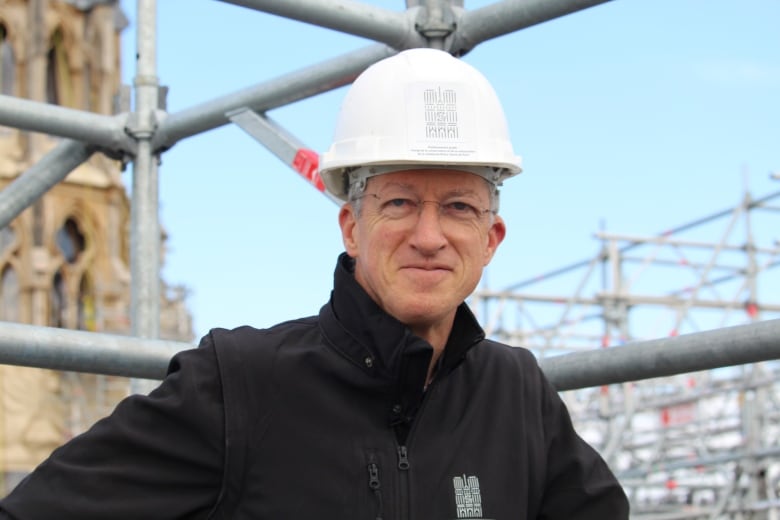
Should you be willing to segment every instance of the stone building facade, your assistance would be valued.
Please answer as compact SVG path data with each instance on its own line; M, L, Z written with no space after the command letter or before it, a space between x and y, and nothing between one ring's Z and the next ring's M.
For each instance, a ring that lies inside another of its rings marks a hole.
M130 333L129 198L123 183L121 163L97 153L0 231L0 321L122 334ZM0 88L3 94L111 115L121 86L120 35L128 23L116 0L0 0ZM10 489L54 448L110 411L119 399L128 394L131 382L125 378L53 371L0 365L0 496ZM0 190L12 182L60 141L55 137L0 126ZM191 342L193 333L184 287L168 287L162 279L161 337Z

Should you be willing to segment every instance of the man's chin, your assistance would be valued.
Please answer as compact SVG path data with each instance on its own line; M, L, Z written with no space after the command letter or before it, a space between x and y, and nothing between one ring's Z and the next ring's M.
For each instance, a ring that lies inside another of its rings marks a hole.
M400 302L393 314L400 321L410 327L419 326L426 326L433 325L454 310L457 304L448 309L448 306L442 305L442 300L429 295L423 298L413 300L409 299L405 302Z

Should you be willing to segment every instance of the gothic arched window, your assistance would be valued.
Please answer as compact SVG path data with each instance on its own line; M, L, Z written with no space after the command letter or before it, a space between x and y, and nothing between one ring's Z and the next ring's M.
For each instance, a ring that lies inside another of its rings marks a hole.
M50 304L50 314L49 325L55 327L66 327L67 292L64 279L61 273L57 272L54 277L51 289Z
M14 244L15 240L15 234L13 230L9 227L5 227L0 230L0 256L2 256L5 251Z
M81 232L75 220L68 218L56 234L56 243L67 263L75 263L79 256L85 249L86 240L84 236Z
M94 292L89 278L86 274L82 279L79 289L79 293L77 298L78 308L77 325L78 329L93 331L97 330L97 321Z
M60 105L72 107L74 106L72 79L68 62L62 30L58 28L53 34L51 40L49 50L47 54L47 102Z
M16 66L13 48L8 37L6 26L0 23L0 93L7 95L15 95L15 80Z
M101 107L101 100L103 91L110 87L101 81L102 67L101 59L102 45L99 32L95 31L89 36L88 45L88 52L84 64L84 69L83 73L85 104L86 109L93 112L104 112L106 107Z
M0 275L0 320L5 321L10 321L14 322L19 321L19 315L18 311L19 305L19 286L17 274L11 266L6 266Z

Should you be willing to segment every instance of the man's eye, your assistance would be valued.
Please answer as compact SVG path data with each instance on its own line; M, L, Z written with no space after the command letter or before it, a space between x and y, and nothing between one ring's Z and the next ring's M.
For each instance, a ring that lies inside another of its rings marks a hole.
M388 200L385 204L386 207L395 208L409 208L414 206L414 202L409 199L399 198L394 198Z
M448 209L450 211L458 213L472 213L476 214L477 212L476 208L470 204L465 202L459 201L455 201L447 204L446 206Z
M393 198L389 198L382 203L380 207L380 212L384 215L390 218L399 219L408 216L414 212L416 207L416 203L414 200L400 197Z

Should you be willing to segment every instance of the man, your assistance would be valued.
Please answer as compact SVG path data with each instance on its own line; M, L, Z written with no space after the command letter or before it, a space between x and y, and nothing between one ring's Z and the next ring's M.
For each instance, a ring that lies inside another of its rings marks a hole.
M321 175L330 192L346 201L338 216L346 252L338 259L332 296L317 316L283 323L269 329L212 330L198 348L175 356L164 383L149 395L127 398L110 417L59 449L0 504L0 517L20 520L57 519L400 519L618 520L629 518L626 496L601 457L574 432L567 410L528 351L488 341L464 302L507 232L498 210L498 184L520 171L519 159L512 152L501 107L487 81L471 67L441 51L416 48L377 63L357 79L346 97L333 145L322 158Z

